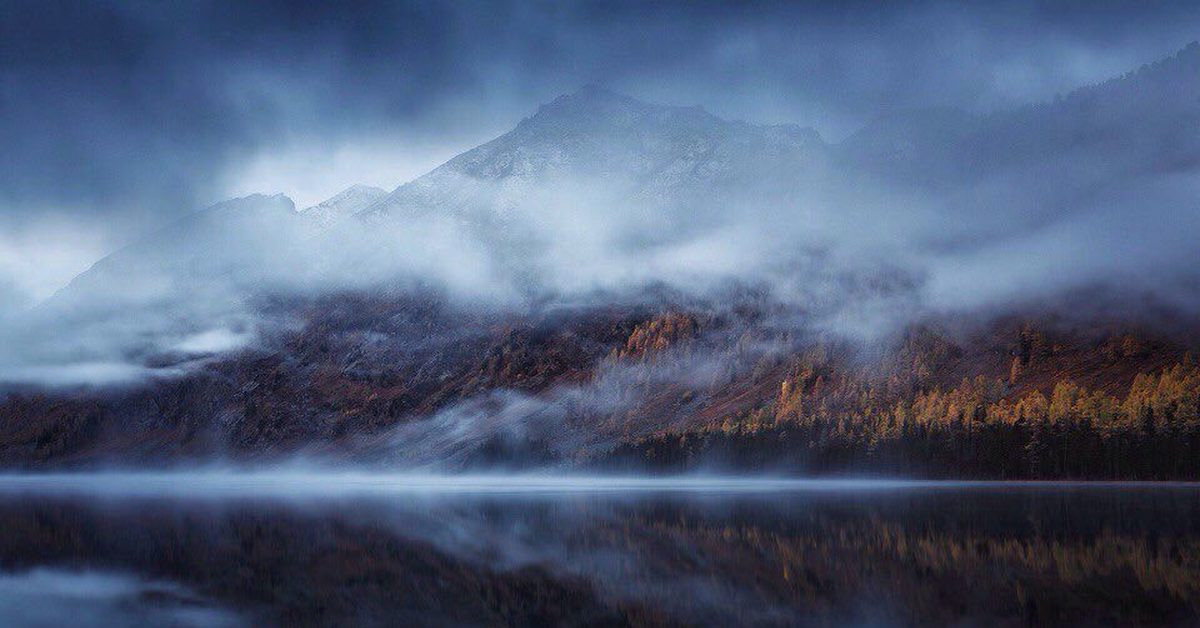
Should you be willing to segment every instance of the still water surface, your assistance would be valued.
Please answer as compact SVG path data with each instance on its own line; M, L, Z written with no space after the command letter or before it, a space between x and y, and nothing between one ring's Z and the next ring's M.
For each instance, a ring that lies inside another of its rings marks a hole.
M782 625L792 626L1200 625L1200 487L1191 485L918 483L707 479L669 480L488 476L458 477L280 473L264 474L201 473L68 476L0 476L0 623L6 626L477 625Z

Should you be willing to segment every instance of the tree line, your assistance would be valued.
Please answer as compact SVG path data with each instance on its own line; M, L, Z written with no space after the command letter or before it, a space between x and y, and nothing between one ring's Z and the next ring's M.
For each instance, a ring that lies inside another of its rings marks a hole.
M620 444L605 460L618 467L644 467L665 472L701 467L812 473L899 474L929 477L1020 479L1200 479L1200 369L1191 357L1164 369L1136 375L1124 395L1088 389L1065 377L1056 382L1048 396L1035 389L1016 396L1011 379L1019 376L1019 358L1008 379L976 377L949 388L911 389L911 383L895 378L863 378L852 373L824 372L807 364L780 383L776 398L748 412L680 433L659 433Z

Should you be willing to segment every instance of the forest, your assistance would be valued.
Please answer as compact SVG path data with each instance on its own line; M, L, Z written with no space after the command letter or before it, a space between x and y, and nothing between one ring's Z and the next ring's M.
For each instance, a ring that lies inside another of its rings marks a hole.
M879 376L830 368L823 348L799 357L791 375L780 381L777 395L753 408L694 429L661 432L627 441L612 452L605 463L628 468L648 467L671 472L695 469L767 470L828 474L901 474L923 477L1011 479L1086 479L1159 480L1200 478L1200 370L1192 354L1184 354L1180 361L1135 375L1124 385L1118 380L1105 389L1083 386L1058 369L1026 376L1032 362L1053 351L1040 332L1025 329L1019 334L1007 378L977 375L950 386L921 384L933 376L920 355L902 352L891 361L891 373ZM1136 363L1152 351L1130 334L1083 353L1116 371ZM1081 373L1081 377L1097 379L1106 368Z

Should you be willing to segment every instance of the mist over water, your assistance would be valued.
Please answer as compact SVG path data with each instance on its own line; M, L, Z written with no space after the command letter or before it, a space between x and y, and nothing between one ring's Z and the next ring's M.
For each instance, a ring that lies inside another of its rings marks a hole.
M608 494L634 496L651 496L692 493L717 495L760 494L765 496L830 492L844 494L903 491L956 490L983 487L1069 487L1071 483L1045 482L936 481L880 478L816 479L784 477L695 474L679 476L585 475L537 472L512 474L498 473L463 473L449 474L322 470L243 470L215 471L202 469L185 471L102 471L51 473L0 473L0 494L82 494L120 497L145 495L178 498L214 498L248 496L293 497L308 499L336 499L349 496L464 495L575 495ZM1121 483L1080 483L1079 487L1107 488Z
M858 478L807 478L695 473L684 475L589 475L541 472L511 473L439 473L305 469L290 468L276 469L156 471L104 471L0 474L0 494L81 494L120 497L152 496L169 498L290 497L319 501L361 496L378 497L480 495L578 495L607 494L632 497L655 497L674 494L725 495L757 495L768 499L796 497L812 494L867 495L872 493L947 492L982 490L1143 490L1200 488L1200 484L1185 482L1138 483L1112 482L943 480L866 477Z

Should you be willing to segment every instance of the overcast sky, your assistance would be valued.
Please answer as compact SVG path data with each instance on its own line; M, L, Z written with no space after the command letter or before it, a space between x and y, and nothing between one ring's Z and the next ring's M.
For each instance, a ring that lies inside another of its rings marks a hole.
M202 2L73 2L6 0L0 6L0 305L43 297L100 256L134 235L203 205L250 192L284 192L304 207L359 181L391 189L461 151L496 136L557 95L594 82L655 102L702 105L719 115L761 122L791 121L815 127L827 140L836 141L873 117L894 109L948 105L981 112L1041 99L1119 74L1170 54L1200 36L1200 8L1185 2L1023 2L964 7L955 3L841 2L817 3L613 2Z

